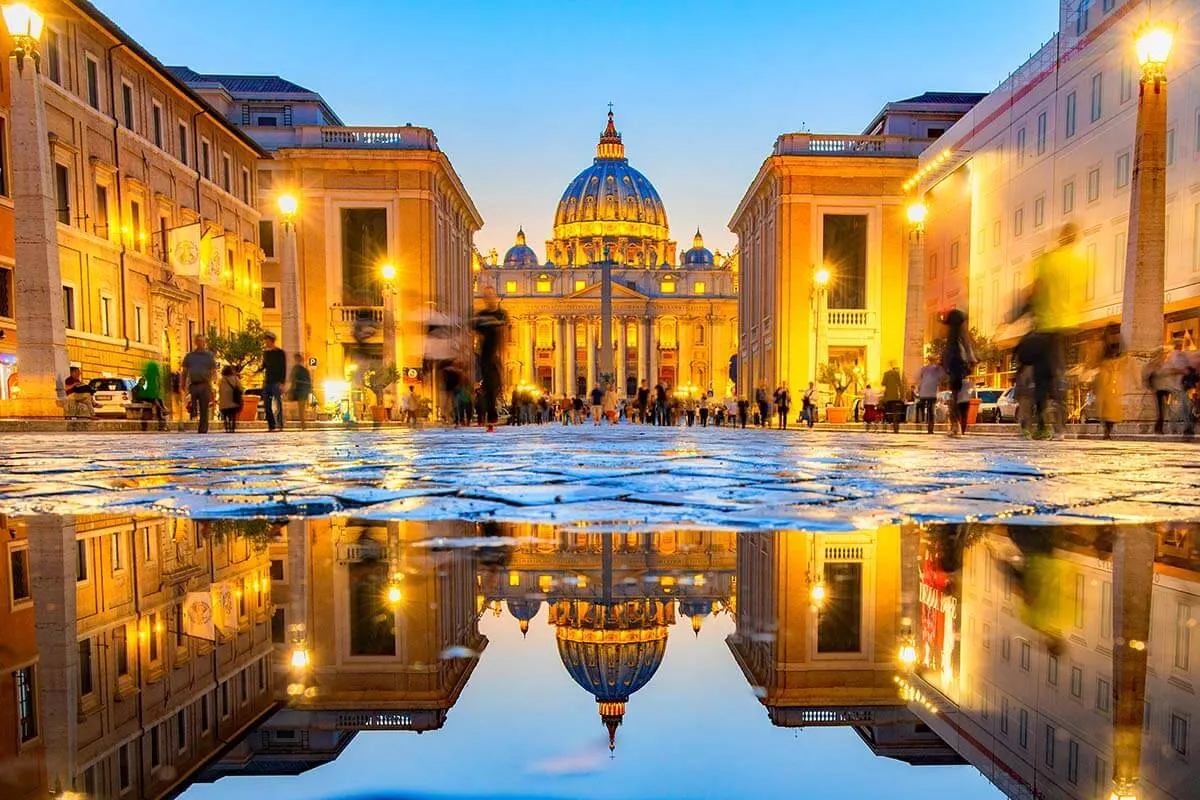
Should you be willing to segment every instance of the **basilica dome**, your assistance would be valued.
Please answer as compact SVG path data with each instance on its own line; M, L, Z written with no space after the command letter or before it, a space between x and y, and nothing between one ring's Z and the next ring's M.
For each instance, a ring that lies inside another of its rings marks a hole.
M620 262L650 266L668 262L669 229L664 205L655 187L641 172L629 165L620 134L616 131L611 110L607 126L600 138L593 163L581 172L569 183L558 204L554 221L554 242L550 256L559 263L581 264L608 259Z
M682 266L701 267L710 267L714 266L714 256L712 252L705 247L700 231L698 228L693 241L693 247L682 254Z
M516 238L515 244L505 254L503 262L504 267L536 267L538 263L537 255L526 243L526 239L523 229L519 229Z

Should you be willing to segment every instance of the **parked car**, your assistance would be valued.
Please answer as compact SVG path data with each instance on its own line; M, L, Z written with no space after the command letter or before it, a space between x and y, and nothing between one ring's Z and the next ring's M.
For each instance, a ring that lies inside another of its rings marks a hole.
M1019 411L1019 405L1016 395L1016 387L1011 387L1004 391L996 403L996 414L998 422L1016 422Z
M984 388L975 390L980 403L977 418L978 422L989 422L993 423L1001 421L999 411L999 401L1005 391L1001 389Z
M126 414L126 407L130 404L132 397L132 390L136 383L134 379L118 378L95 378L88 382L93 392L93 401L94 413L96 417L107 416L125 418Z

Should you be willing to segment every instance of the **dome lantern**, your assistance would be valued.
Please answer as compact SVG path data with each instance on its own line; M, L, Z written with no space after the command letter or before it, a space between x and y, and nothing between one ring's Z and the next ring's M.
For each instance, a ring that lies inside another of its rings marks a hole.
M538 265L537 255L526 243L526 239L523 228L519 228L516 236L515 243L505 254L503 262L505 267L533 267Z
M715 261L713 253L706 248L699 228L698 227L693 240L693 247L685 252L682 257L682 263L685 266L700 267L711 267L715 265Z
M613 113L610 104L607 125L599 140L596 158L605 159L624 160L625 156L621 135L615 128Z

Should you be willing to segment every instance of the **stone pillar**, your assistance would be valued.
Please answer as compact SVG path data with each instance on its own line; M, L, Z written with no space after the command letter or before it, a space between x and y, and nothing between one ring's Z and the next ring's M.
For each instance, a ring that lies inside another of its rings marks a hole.
M398 369L403 369L396 311L396 292L394 282L385 282L382 293L383 307L383 366L394 365ZM384 391L384 396L376 399L377 403L397 409L400 389L398 384L393 384Z
M1114 796L1127 797L1141 796L1139 790L1148 655L1147 646L1150 630L1153 581L1157 536L1150 526L1129 525L1119 528L1113 550L1112 668L1113 680L1113 768Z
M649 358L649 382L652 387L659 382L659 355L657 338L655 329L657 320L651 319L649 323L650 334L647 340L647 347Z
M638 359L638 369L639 387L642 381L647 381L651 388L653 388L653 382L649 380L649 359L651 335L651 318L647 316L641 319L639 328L637 353Z
M10 56L11 100L10 122L14 227L14 284L18 379L20 390L15 408L20 417L62 417L65 398L63 382L69 370L56 222L54 180L40 75L32 60L26 59L21 70ZM71 214L79 213L72 203Z
M537 319L531 316L527 322L529 340L528 357L527 382L532 385L538 386L537 365Z
M586 380L586 391L589 392L596 386L597 347L596 334L596 327L592 318L585 318L587 347L586 352L587 359L586 364L587 373Z
M1123 419L1127 421L1148 421L1156 418L1154 396L1146 387L1142 375L1144 366L1160 353L1163 346L1165 269L1167 81L1164 76L1145 70L1140 83L1130 204L1121 329L1122 344L1130 359L1125 380L1122 401Z
M627 393L626 379L627 365L627 327L628 321L621 317L615 331L617 338L616 389L619 397L625 397Z
M573 343L568 340L568 325L566 317L558 317L557 323L554 394L561 396L568 391L569 369L569 348L573 347Z
M915 384L924 360L924 288L925 236L923 223L911 223L909 238L907 278L907 299L905 329L905 345L902 370L908 384Z
M292 220L284 220L281 225L281 249L280 254L281 276L281 345L290 364L295 364L297 358L303 359L307 355L303 334L303 315L301 309L301 300L297 245L296 223Z
M611 272L612 264L610 259L606 259L601 268L601 303L599 332L600 338L600 357L599 370L605 377L605 381L612 381L614 374L614 359L612 335L612 279Z
M577 377L576 356L577 352L576 339L576 318L568 316L565 320L566 335L565 348L565 379L566 393L573 398L577 391Z
M79 646L77 636L76 595L76 540L74 523L67 518L52 514L26 518L25 525L28 539L34 618L35 639L38 650L35 689L38 700L39 734L45 745L45 765L48 786L54 796L72 789L77 769L77 743L79 684ZM93 644L93 663L101 663L103 651ZM93 571L98 572L98 564L92 564Z

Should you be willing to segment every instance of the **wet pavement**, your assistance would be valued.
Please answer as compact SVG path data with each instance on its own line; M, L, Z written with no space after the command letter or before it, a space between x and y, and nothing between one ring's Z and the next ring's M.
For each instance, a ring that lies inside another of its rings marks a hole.
M1200 520L1200 474L1194 468L1198 450L1184 443L1071 441L1033 442L991 436L951 440L943 436L826 433L799 431L532 426L497 430L341 431L278 434L126 436L13 435L0 437L0 468L8 478L0 489L0 513L92 513L99 510L152 511L200 518L348 514L374 519L473 520L567 524L620 523L648 528L687 525L738 530L761 529L851 530L889 520L994 521L1018 516L1044 524L1105 523L1115 521Z

